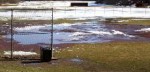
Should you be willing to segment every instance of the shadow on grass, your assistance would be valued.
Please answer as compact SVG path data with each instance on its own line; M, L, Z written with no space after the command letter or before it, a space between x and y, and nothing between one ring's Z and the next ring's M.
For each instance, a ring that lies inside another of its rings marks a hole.
M18 61L15 59L0 59L0 61Z
M0 61L7 61L5 62L12 61L21 61L22 64L29 64L38 63L42 63L41 59L37 59L27 58L14 58L2 57L1 59L0 57Z
M0 61L18 61L19 59L7 57L0 57Z
M44 63L39 59L22 59L21 62L23 64L33 64L40 63Z

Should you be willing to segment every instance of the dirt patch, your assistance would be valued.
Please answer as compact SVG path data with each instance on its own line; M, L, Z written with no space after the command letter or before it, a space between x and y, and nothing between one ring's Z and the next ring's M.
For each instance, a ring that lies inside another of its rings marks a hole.
M150 38L150 32L136 32L136 34L134 34L139 36L142 37Z
M149 24L150 20L149 18L107 18L109 19L105 19L107 20L102 22L109 24L109 23L112 24L110 23L125 25L123 24L132 25L137 25L150 26L150 22Z

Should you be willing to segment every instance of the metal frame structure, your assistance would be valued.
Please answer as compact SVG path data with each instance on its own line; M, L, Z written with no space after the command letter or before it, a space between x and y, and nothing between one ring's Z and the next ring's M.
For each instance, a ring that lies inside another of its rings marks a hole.
M13 37L14 33L13 30L14 26L13 25L13 19L14 21L13 17L14 19L14 14L13 14L15 10L38 10L36 11L41 10L51 10L52 14L51 12L51 18L52 16L51 21L51 39L49 40L51 40L50 44L51 42L49 49L50 49L52 54L51 55L53 54L52 49L53 51L53 13L54 9L53 8L45 9L39 9L25 8L24 9L20 8L21 9L17 8L9 9L10 8L5 9L1 8L0 10L7 10L11 11L11 15L10 26L11 30L10 28L11 32L10 30L11 34L11 42L10 46L12 47L10 49L11 53L10 58L13 59L13 48L14 50L13 46L13 42L14 38Z

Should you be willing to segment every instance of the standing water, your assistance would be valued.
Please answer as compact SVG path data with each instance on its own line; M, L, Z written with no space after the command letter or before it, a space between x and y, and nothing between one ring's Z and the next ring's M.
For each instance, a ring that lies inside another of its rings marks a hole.
M104 24L103 24L99 22L93 21L95 22L85 22L70 24L69 23L57 24L54 25L54 44L74 43L94 43L105 42L119 40L132 40L136 38L136 36L128 34L128 33L129 32L125 31L126 30L129 30L125 28L124 30L124 32L122 32L123 30L119 31L119 29L115 28L114 29L110 28ZM17 32L14 35L14 40L20 43L21 44L48 44L50 43L51 33L50 34L51 29L50 24L46 24L44 25L30 26L20 27L16 27L14 30ZM10 35L5 36L8 38L10 38Z

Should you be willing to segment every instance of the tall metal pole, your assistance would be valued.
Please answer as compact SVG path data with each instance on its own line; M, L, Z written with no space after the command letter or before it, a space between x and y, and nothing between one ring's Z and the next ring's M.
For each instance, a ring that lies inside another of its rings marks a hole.
M53 7L52 9L52 16L51 23L52 21L51 30L51 54L52 52L51 56L52 54L51 58L53 55Z
M11 60L13 57L13 9L11 9Z

